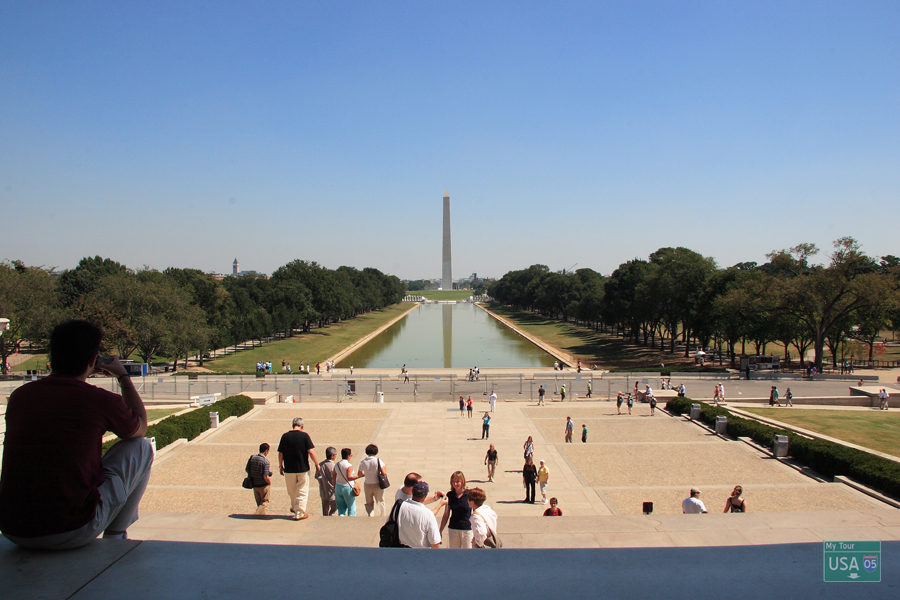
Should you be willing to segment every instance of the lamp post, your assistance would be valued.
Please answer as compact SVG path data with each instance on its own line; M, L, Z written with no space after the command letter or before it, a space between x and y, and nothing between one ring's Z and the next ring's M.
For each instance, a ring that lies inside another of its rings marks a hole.
M0 337L2 337L3 333L9 329L10 320L6 318L0 318ZM0 364L0 373L6 375L7 370L6 363L5 352L1 352L0 356L2 356L3 364ZM1 339L0 343L2 343Z

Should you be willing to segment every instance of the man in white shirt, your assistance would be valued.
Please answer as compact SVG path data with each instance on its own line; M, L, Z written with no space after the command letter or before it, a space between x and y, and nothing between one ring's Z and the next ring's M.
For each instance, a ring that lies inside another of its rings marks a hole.
M884 387L879 392L878 396L881 402L881 410L888 410L888 404L889 394Z
M696 488L692 488L690 491L690 497L684 500L682 504L683 512L685 514L704 514L708 512L703 502L699 498L700 490Z
M409 548L438 548L441 543L441 535L435 514L422 504L429 492L429 486L425 481L420 481L413 486L411 500L407 500L400 506L397 517L400 543Z
M412 499L413 487L420 481L422 476L414 472L407 474L404 480L404 485L398 489L395 495L395 501L404 501ZM429 504L441 500L432 510L435 515L443 508L447 501L442 492L436 491L434 495L422 504Z
M497 400L497 394L492 390L490 395L489 397L490 407L490 411L494 413Z

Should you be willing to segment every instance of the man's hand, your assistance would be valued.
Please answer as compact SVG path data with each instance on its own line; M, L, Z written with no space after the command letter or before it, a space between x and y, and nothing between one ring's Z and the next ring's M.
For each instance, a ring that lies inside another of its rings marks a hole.
M140 421L138 428L128 437L133 438L143 437L147 430L148 424L147 413L139 394L131 381L128 373L117 357L118 356L98 356L95 361L94 371L119 379L123 401L133 411Z
M112 355L110 356L98 356L94 366L94 371L95 373L99 372L109 376L118 377L128 374L116 355Z

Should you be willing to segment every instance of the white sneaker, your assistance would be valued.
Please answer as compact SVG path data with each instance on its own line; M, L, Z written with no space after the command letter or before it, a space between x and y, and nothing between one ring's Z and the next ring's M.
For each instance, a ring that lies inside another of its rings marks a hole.
M546 498L545 498L542 500L542 504L547 504L547 502L548 502Z

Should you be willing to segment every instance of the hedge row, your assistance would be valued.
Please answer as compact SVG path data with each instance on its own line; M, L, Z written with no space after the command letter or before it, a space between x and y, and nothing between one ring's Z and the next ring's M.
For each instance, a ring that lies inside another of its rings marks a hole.
M801 435L738 416L723 408L685 398L674 398L667 403L666 410L675 414L685 414L690 412L692 403L701 404L701 421L713 426L717 416L723 415L728 417L727 430L731 437L749 437L759 444L768 447L772 447L775 435L786 435L789 439L790 452L794 459L826 477L846 476L893 496L900 497L900 463L885 459L866 452L821 439L811 439Z
M211 405L199 408L193 411L179 415L169 417L149 427L144 437L155 437L157 450L162 448L181 438L193 439L209 428L209 412L218 412L220 421L232 416L240 416L250 411L253 407L253 401L246 396L238 395L223 399ZM115 439L103 444L103 454L119 440Z

